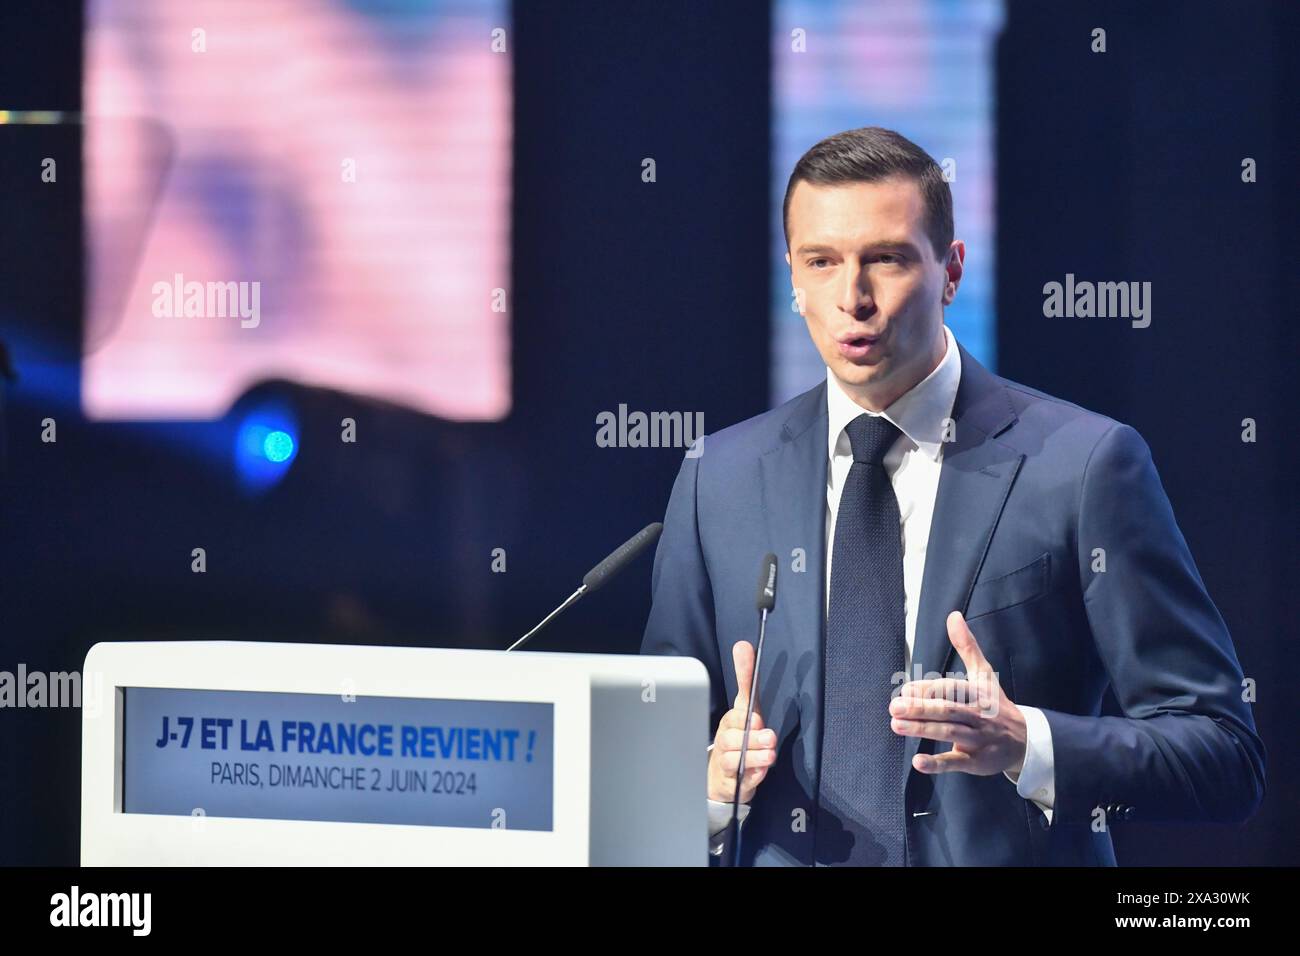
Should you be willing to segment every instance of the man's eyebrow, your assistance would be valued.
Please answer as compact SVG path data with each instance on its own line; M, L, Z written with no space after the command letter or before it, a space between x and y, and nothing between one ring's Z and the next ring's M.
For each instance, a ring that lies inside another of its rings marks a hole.
M916 253L918 250L914 243L906 239L893 239L889 240L884 240L868 244L870 248L877 249L891 249Z
M920 251L910 240L902 239L886 239L865 244L864 248L875 250L898 250L916 254ZM838 251L833 246L817 244L806 244L799 247L795 254L799 256L814 254L834 254Z

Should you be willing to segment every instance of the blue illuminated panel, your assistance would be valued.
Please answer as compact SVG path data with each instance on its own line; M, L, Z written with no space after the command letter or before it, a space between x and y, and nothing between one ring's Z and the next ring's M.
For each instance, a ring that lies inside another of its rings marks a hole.
M782 202L789 175L800 156L822 138L841 131L867 126L886 126L913 140L943 165L946 158L956 161L952 186L956 237L966 242L965 274L955 303L946 309L945 321L961 344L986 366L996 368L994 305L994 119L995 43L1004 18L1002 0L917 0L908 3L863 0L777 0L774 6L773 83L774 106L771 253L772 378L773 404L779 404L825 379L825 366L810 340L804 320L793 307L781 218Z
M143 688L125 688L123 811L133 813L424 825L550 831L553 824L553 705L549 703L364 697L349 700L337 695Z

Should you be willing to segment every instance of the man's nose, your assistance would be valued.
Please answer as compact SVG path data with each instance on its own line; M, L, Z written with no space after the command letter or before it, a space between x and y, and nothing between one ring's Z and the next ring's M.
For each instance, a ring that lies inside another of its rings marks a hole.
M855 317L870 315L874 310L874 303L867 271L862 265L845 269L844 284L841 289L839 307L845 313Z

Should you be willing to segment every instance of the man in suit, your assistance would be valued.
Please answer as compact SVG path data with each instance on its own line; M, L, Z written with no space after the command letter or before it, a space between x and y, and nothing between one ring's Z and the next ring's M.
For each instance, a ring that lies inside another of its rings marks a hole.
M695 656L706 665L712 684L707 803L714 862L730 857L728 827L754 661L755 587L763 554L775 552L780 569L776 608L769 620L742 790L741 863L756 865L1116 865L1109 828L1128 821L1245 821L1263 800L1265 751L1243 696L1243 674L1224 622L1205 590L1142 438L1130 427L988 372L957 342L942 320L962 281L965 244L954 239L950 188L932 157L895 132L869 127L838 134L814 146L792 170L783 209L794 295L828 372L825 381L774 410L709 435L683 463L672 491L653 571L653 601L641 652ZM1099 714L1108 685L1124 716Z

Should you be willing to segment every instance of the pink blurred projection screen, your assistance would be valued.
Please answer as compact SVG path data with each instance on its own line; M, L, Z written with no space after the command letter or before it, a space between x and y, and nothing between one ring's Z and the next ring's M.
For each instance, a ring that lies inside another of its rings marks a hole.
M505 0L444 2L311 0L90 0L87 9L85 92L86 221L88 272L82 399L87 416L97 419L212 419L256 381L274 377L365 394L454 420L497 420L511 405L508 304L511 72Z

